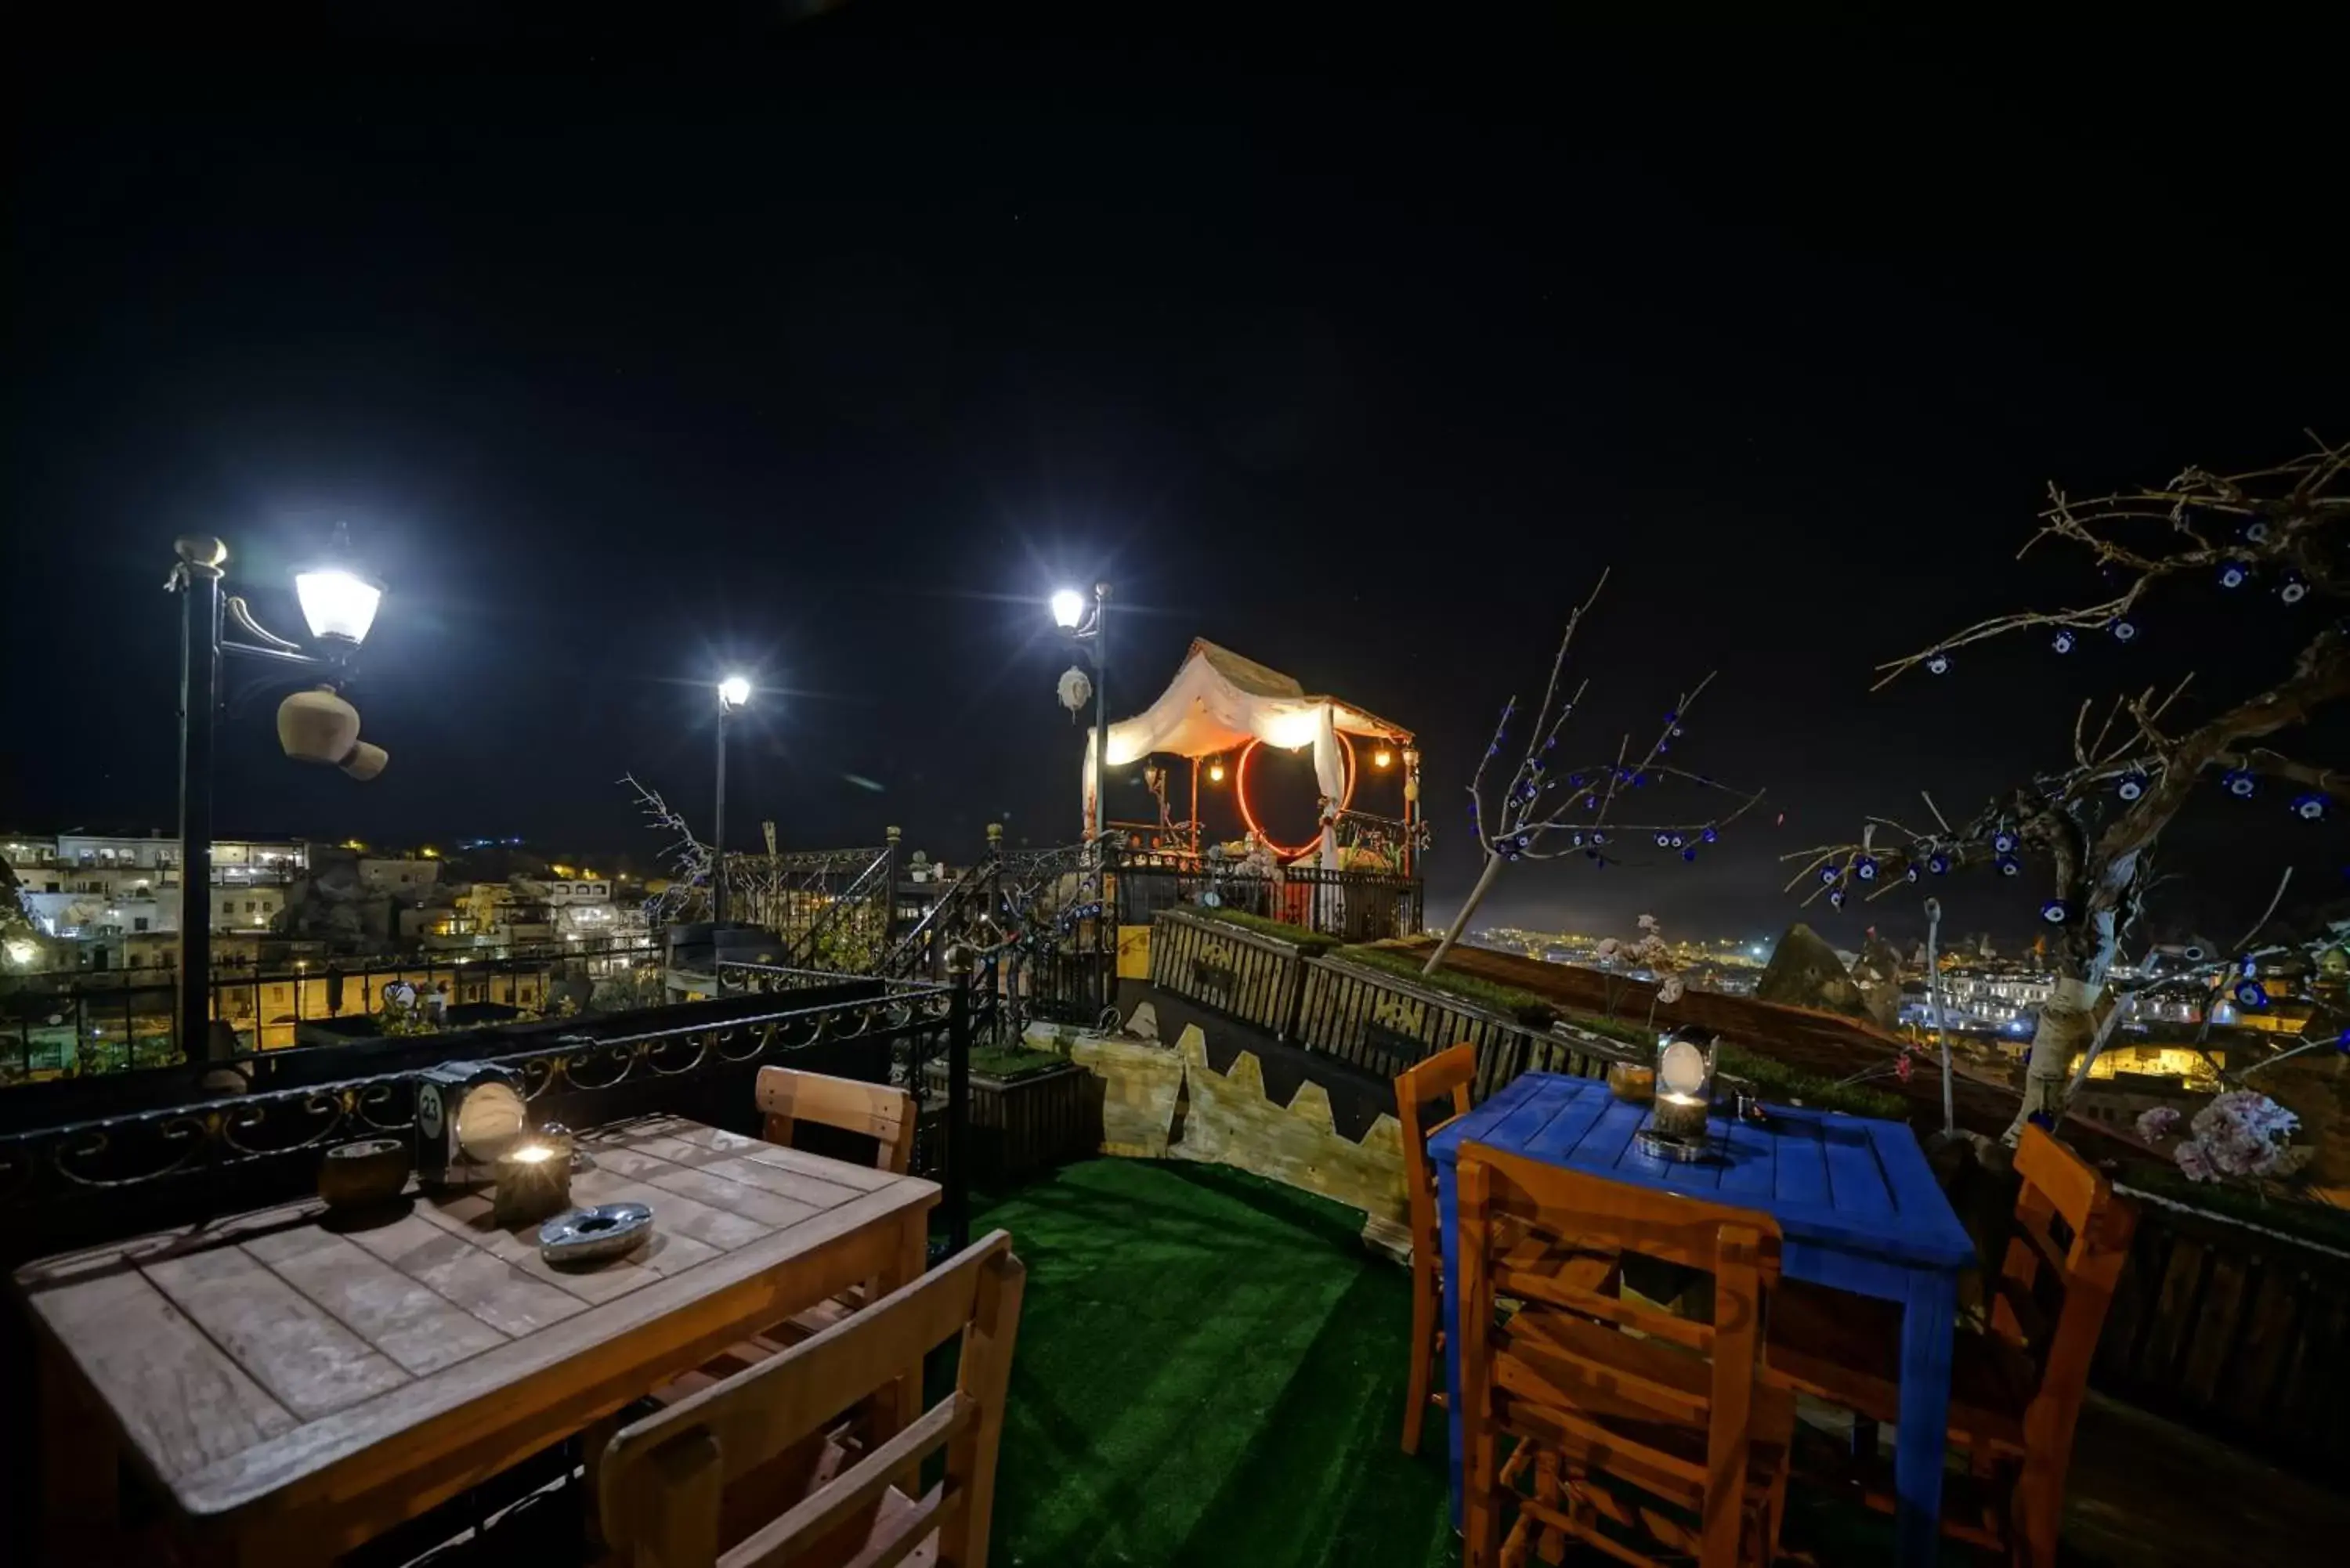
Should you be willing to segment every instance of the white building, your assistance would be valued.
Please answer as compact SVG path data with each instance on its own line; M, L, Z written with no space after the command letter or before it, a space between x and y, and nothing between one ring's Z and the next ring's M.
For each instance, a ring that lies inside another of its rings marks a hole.
M178 931L182 904L178 844L160 836L66 835L50 841L16 835L0 842L21 886L27 911L47 934L57 937L109 936ZM270 929L285 907L288 882L307 866L307 850L301 844L220 841L213 846L211 915L214 931Z

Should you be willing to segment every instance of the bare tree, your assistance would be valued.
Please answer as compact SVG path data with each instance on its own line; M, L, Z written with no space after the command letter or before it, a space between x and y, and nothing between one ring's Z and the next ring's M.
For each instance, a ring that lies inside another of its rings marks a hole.
M2085 701L2074 718L2071 764L2028 780L1953 828L1928 797L1931 821L1914 829L1890 818L1870 818L1858 844L1820 846L1787 858L1803 862L1791 883L1839 905L1856 889L1872 898L1903 884L1978 867L2021 877L2029 860L2045 878L2041 915L2052 928L2059 985L2040 1016L2012 1140L2032 1116L2061 1116L2074 1084L2072 1062L2095 1044L2095 1016L2125 933L2140 912L2158 836L2215 774L2228 795L2251 800L2271 781L2299 790L2289 805L2302 818L2319 819L2350 789L2350 774L2300 763L2262 743L2350 693L2350 640L2332 612L2312 627L2283 678L2189 722L2181 704L2194 676L2097 704ZM2150 590L2172 580L2207 584L2225 593L2272 592L2282 610L2317 617L2319 601L2350 598L2350 578L2339 563L2350 502L2340 491L2350 448L2317 443L2314 452L2274 468L2226 476L2190 467L2165 486L2075 502L2056 487L2024 552L2045 539L2082 545L2121 591L2079 608L2019 612L1982 620L1923 650L1879 665L1878 688L1916 669L1947 675L1957 649L2000 636L2039 631L2061 655L2090 633L2132 641Z
M1575 636L1608 579L1605 570L1591 594L1568 618L1539 706L1529 718L1523 754L1505 780L1496 769L1518 715L1516 696L1510 698L1469 785L1472 828L1484 857L1479 877L1421 972L1434 973L1458 940L1506 862L1579 857L1599 866L1626 863L1653 850L1690 862L1729 824L1758 802L1762 794L1725 788L1709 777L1661 761L1683 735L1687 714L1713 678L1711 673L1680 694L1644 751L1635 753L1630 734L1623 736L1612 759L1564 766L1555 758L1567 722L1589 685L1586 679L1565 691L1566 665ZM1638 817L1674 815L1648 810L1651 785L1686 785L1714 792L1724 809L1687 819L1621 821L1618 808Z

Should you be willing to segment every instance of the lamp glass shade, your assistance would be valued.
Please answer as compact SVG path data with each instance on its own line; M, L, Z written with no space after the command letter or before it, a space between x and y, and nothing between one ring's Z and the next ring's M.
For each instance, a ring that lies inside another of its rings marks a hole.
M339 639L356 644L363 640L372 626L383 589L345 567L332 566L297 572L295 585L302 611L313 638Z
M1074 589L1064 589L1054 593L1050 604L1055 624L1062 628L1076 628L1083 618L1085 605L1084 597Z
M730 675L719 682L718 692L722 706L729 710L737 709L746 705L752 693L751 682L744 676Z
M1665 1045L1659 1054L1658 1075L1659 1085L1668 1092L1686 1096L1697 1095L1704 1090L1707 1080L1706 1054L1699 1046L1686 1040L1675 1040Z

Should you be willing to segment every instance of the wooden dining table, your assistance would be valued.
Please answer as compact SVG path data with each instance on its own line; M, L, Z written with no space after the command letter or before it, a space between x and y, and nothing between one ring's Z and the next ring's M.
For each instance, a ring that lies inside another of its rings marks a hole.
M495 1226L488 1190L415 1190L390 1211L346 1220L312 1200L38 1261L13 1275L36 1332L46 1541L61 1561L105 1562L119 1454L149 1480L197 1557L240 1564L322 1563L579 1432L733 1344L862 1281L891 1290L922 1272L935 1185L665 1116L629 1121L578 1136L594 1164L572 1177L574 1203L643 1202L654 1210L655 1236L636 1252L595 1265L556 1268L539 1257L534 1226ZM885 1429L913 1415L920 1369L910 1366L878 1415Z
M1604 1080L1529 1072L1437 1132L1428 1145L1439 1174L1452 1483L1457 1510L1461 1477L1461 1414L1459 1397L1456 1173L1461 1147L1471 1142L1646 1189L1679 1191L1770 1213L1781 1225L1783 1277L1894 1302L1903 1306L1896 1465L1898 1562L1931 1563L1937 1552L1959 1274L1974 1260L1971 1241L1935 1179L1916 1137L1903 1123L1773 1106L1762 1126L1717 1116L1710 1125L1718 1143L1707 1158L1683 1164L1644 1154L1634 1138L1648 1106L1617 1099Z

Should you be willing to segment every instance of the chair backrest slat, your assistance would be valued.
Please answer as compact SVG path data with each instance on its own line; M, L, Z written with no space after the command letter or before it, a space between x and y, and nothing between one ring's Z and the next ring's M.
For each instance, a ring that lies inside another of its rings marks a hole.
M2120 1272L2126 1262L2137 1217L2135 1209L2115 1197L2106 1178L2034 1124L2024 1128L2013 1161L2022 1179L2011 1236L1992 1296L1992 1331L2022 1349L2036 1368L2037 1385L2025 1415L2026 1437L2049 1485L2060 1491L2090 1366ZM2059 1220L2072 1236L2061 1249L2053 1228Z
M876 1139L876 1167L900 1175L910 1168L918 1111L912 1096L904 1089L771 1065L760 1069L754 1086L756 1104L764 1116L767 1141L789 1145L796 1123L806 1120Z
M842 1411L920 1366L927 1352L961 1332L957 1387L945 1399L725 1554L728 1565L783 1560L876 1503L892 1481L942 1448L948 1454L934 1511L916 1510L941 1531L940 1562L983 1568L994 1463L1024 1271L1000 1230L921 1278L774 1357L761 1361L623 1429L608 1444L600 1470L598 1503L607 1541L624 1555L673 1568L715 1563L719 1490L810 1438Z

